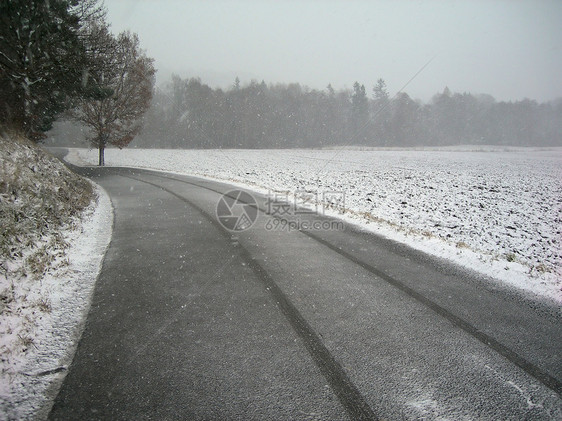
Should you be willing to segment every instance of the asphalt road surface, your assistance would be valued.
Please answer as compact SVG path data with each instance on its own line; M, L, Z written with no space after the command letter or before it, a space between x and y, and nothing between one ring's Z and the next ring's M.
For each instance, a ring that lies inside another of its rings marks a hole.
M451 264L347 225L342 226L323 216L280 207L273 210L266 197L254 194L256 205L246 196L222 196L235 188L226 184L196 178L127 168L77 169L107 189L115 211L113 236L99 276L87 322L75 356L48 419L329 420L352 419L562 419L562 314L561 307L535 300ZM231 232L220 223L230 223L215 212L221 199L245 228L257 215L257 220L246 230ZM303 221L318 226L303 227Z

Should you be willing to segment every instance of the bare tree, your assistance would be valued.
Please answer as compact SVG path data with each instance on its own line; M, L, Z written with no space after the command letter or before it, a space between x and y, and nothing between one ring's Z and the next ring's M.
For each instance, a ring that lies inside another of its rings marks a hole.
M95 91L90 93L89 98L81 100L73 113L74 118L88 127L91 134L89 138L93 146L99 150L99 165L104 166L104 151L109 144L122 148L128 145L140 130L142 117L148 108L152 97L155 70L152 59L148 57L140 50L138 36L125 31L115 38L104 25L94 24L89 27L87 41L91 65L90 71L87 76L90 80L87 86L93 86Z
M106 17L107 13L105 7L104 9L103 3L98 0L80 0L78 1L71 1L69 4L71 13L78 18L81 26L84 27L93 23L105 22Z

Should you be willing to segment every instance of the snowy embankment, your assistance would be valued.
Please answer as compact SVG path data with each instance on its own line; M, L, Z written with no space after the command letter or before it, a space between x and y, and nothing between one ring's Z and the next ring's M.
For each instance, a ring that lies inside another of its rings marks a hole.
M0 419L44 419L71 362L89 305L95 282L111 235L112 209L108 195L100 188L72 173L57 160L23 139L13 138L0 138L0 201L2 225L0 269Z
M107 165L142 167L214 178L241 184L258 191L287 192L297 194L303 191L316 192L320 201L324 192L345 192L345 213L338 216L360 226L427 252L443 257L517 287L562 302L562 265L561 246L562 214L562 149L484 148L467 147L418 150L138 150L106 150ZM73 149L68 157L76 163L96 164L97 152L84 149Z

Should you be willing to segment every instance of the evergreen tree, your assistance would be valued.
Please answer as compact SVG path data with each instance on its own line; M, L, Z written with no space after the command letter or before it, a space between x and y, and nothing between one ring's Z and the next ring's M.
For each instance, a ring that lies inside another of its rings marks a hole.
M363 144L367 143L367 135L369 127L369 120L368 99L366 93L365 86L355 82L353 86L353 93L351 99L351 122L353 141Z
M385 81L381 78L379 78L376 85L373 88L373 94L372 115L371 119L375 138L377 144L382 146L386 145L390 136L390 103L388 90L387 90Z
M374 100L377 101L388 101L389 97L389 94L384 79L380 78L377 81L377 86L376 84L373 88L373 92Z
M86 57L84 47L79 36L81 15L72 14L70 1L60 0L1 0L0 5L0 120L5 126L9 126L36 140L40 139L59 113L69 106L69 98L81 94L84 87L83 80Z

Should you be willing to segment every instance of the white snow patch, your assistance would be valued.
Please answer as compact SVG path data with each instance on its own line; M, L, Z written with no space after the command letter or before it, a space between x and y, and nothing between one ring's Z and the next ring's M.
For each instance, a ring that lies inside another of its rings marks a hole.
M448 259L507 284L562 303L562 148L545 149L469 147L413 150L381 150L365 148L360 150L166 150L149 149L106 150L106 164L153 169L218 179L261 192L316 192L320 195L325 192L344 192L346 213L334 215L363 228L407 244L417 249ZM97 150L74 149L68 158L77 164L97 162Z
M68 260L68 266L49 271L41 280L39 289L36 283L18 286L21 290L18 295L27 296L27 300L38 300L48 304L49 310L40 312L34 307L24 308L20 314L8 315L2 318L2 335L0 345L10 345L11 335L23 330L34 339L25 353L11 353L2 364L0 376L0 409L5 419L45 419L73 357L89 307L95 283L107 248L111 237L113 214L110 198L101 187L94 185L98 196L97 206L92 205L85 212L81 226L74 230L62 233L70 245L64 258Z
M537 408L544 409L543 403L537 403L533 402L533 398L530 392L525 389L524 387L520 386L512 380L507 380L502 374L492 367L487 364L483 367L492 372L495 376L499 378L507 385L515 389L520 397L525 400L528 409L532 409Z
M414 409L416 413L418 419L435 419L439 411L440 413L438 403L434 400L428 397L422 397L424 398L414 399L407 402L406 405Z

